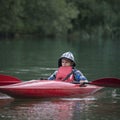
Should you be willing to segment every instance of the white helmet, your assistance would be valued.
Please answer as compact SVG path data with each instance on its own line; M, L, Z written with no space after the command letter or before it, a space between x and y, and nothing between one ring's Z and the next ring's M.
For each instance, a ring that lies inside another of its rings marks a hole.
M73 63L73 67L77 66L76 65L73 54L70 52L65 52L65 54L64 52L60 58L59 57L58 63L58 67L62 66L61 61L62 58L66 58L72 61Z

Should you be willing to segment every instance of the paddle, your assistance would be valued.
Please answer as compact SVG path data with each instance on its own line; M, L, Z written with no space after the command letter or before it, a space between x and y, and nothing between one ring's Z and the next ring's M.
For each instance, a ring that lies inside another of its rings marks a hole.
M84 84L82 85L87 84L88 84L100 86L107 87L120 88L120 79L116 78L102 78L89 82L82 83ZM0 87L2 85L6 85L18 83L23 82L21 80L17 78L12 76L4 75L0 74ZM79 83L74 83L77 84ZM81 84L80 86L82 86Z
M102 78L89 82L86 83L86 82L82 84L88 84L100 86L107 87L120 88L120 79L116 78Z
M15 77L10 76L6 75L0 74L0 86L6 85L13 84L21 82L21 80Z

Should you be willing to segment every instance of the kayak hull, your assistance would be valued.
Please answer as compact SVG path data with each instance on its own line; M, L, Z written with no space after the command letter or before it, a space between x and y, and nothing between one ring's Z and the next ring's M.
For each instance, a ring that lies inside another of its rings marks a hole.
M80 85L78 84L74 84L65 82L57 81L41 80L33 80L25 82L24 82L11 85L1 86L0 88L0 92L1 92L15 98L23 98L21 99L28 98L44 98L61 97L80 97L87 96L96 92L102 89L104 87L101 87L93 85L88 85L80 87Z

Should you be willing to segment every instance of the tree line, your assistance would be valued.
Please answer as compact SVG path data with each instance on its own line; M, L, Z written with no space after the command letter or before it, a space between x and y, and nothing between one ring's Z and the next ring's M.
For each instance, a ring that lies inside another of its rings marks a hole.
M28 34L38 35L45 36L47 35L54 36L58 34L70 34L76 32L82 32L80 33L86 32L87 34L91 34L91 32L95 32L101 30L102 30L104 34L109 34L113 33L118 34L120 30L120 0L30 0L0 0L0 6L1 4L0 11L0 36L7 36L5 37L14 36Z

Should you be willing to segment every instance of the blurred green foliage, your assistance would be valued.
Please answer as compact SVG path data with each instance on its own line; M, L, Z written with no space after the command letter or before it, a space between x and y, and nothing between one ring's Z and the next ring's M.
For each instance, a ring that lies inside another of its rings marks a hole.
M91 32L95 32L101 30L103 31L103 34L109 34L113 33L118 34L116 33L120 31L120 1L118 0L43 0L30 0L32 1L26 0L0 0L0 6L1 4L0 11L0 36L9 36L9 35L13 36L25 34L42 35L40 36L52 35L54 36L58 34L69 34L77 31L78 32L82 31L90 34Z

